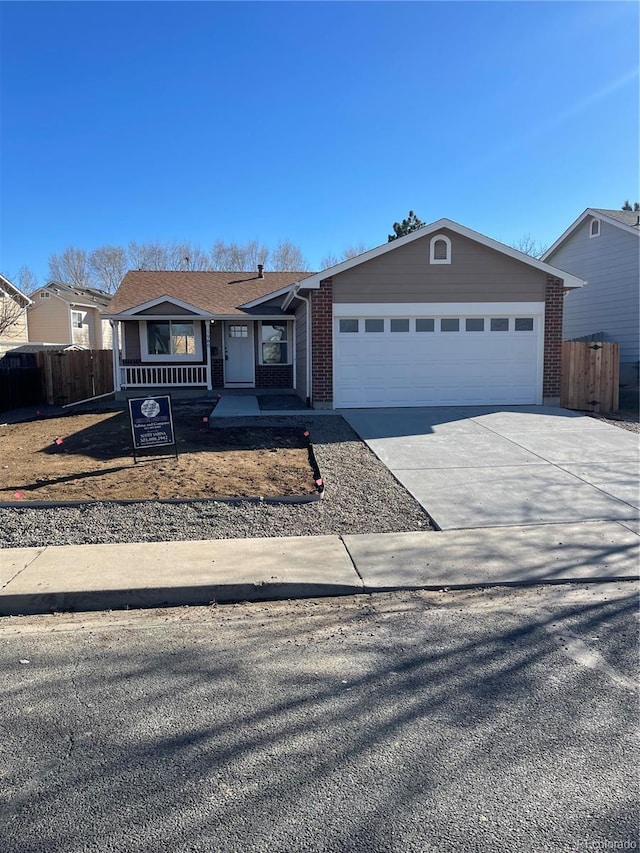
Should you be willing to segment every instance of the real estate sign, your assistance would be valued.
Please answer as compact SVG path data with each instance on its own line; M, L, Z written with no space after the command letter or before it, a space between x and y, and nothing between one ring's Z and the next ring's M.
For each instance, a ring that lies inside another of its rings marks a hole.
M175 445L175 435L172 415L171 400L169 395L134 398L128 400L131 427L133 440L134 456L136 451L160 446Z

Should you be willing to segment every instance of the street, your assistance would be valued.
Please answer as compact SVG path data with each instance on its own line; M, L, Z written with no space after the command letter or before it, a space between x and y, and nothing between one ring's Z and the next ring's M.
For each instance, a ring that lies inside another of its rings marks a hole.
M0 848L3 853L132 853L318 851L549 851L638 849L638 584L623 583L403 593L255 604L7 618L0 621L0 665L3 671L0 758Z

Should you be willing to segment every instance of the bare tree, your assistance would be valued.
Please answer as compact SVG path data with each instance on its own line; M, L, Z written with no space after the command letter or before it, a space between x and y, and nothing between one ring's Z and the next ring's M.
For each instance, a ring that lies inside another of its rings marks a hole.
M258 265L258 264L267 265L269 257L269 251L267 247L261 244L256 240L251 240L245 246L245 256L246 270L256 270Z
M3 276L0 279L0 336L6 335L12 326L22 321L24 317L24 309L26 308L27 302L18 295L11 287L11 283L7 277Z
M92 276L92 285L109 293L114 293L117 289L128 268L127 255L123 247L106 245L93 250L89 255L88 261Z
M88 256L85 250L72 247L67 247L60 255L52 254L49 259L49 275L51 280L74 285L78 287L86 287L91 286L91 277L88 260Z
M346 246L343 251L340 257L333 253L330 253L321 258L321 268L324 269L336 265L342 261L346 260L361 254L367 251L367 248L364 243L360 242L360 243Z
M175 270L192 270L201 271L211 269L211 265L208 255L198 246L187 241L175 242L167 246L166 269Z
M547 251L548 245L537 242L529 233L511 244L511 246L519 251L532 257L539 258Z
M131 268L157 271L170 269L169 253L166 246L156 241L144 243L138 243L134 241L129 243L127 251Z
M23 265L19 270L15 280L18 282L18 286L22 293L29 295L38 289L39 285L36 276L28 266Z
M279 243L270 255L270 265L274 270L283 271L304 271L308 270L308 265L302 254L300 248L296 246L288 240L284 240Z

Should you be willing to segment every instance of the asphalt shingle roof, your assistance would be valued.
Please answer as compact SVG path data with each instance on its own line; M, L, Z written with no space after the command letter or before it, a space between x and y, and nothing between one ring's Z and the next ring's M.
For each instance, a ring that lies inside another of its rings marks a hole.
M157 271L139 270L127 272L109 305L108 314L117 314L130 311L140 305L153 300L165 297L178 299L208 313L226 315L245 315L250 312L241 308L243 304L273 292L309 276L310 272L264 272L262 279L256 272L202 271Z
M638 219L640 215L638 212L621 210L602 209L592 208L593 211L617 220L628 226L638 226Z

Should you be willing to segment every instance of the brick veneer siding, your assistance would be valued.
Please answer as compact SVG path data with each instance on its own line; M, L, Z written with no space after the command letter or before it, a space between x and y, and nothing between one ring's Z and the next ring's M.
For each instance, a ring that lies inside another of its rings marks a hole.
M255 388L277 388L288 389L293 388L293 369L292 365L256 365L255 372Z
M560 398L561 372L561 354L564 294L562 280L547 276L545 299L544 365L543 370L543 399L551 401Z
M212 359L211 365L212 381L212 387L223 387L224 381L223 363L222 359Z
M332 310L333 302L332 279L328 278L322 281L318 290L311 292L312 376L312 405L323 404L325 407L333 402L333 314Z

